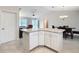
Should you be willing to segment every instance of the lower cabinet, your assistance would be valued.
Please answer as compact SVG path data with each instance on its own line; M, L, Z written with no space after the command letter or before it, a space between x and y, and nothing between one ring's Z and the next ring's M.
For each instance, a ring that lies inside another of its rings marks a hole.
M39 31L38 34L39 32L38 36L39 35L38 39L39 37L38 42L39 45L44 45L44 31Z
M24 44L24 48L28 49L26 50L31 50L36 47L40 45L43 45L44 47L44 45L57 51L61 51L63 46L63 33L61 32L62 33L58 33L47 31L36 31L34 32L29 32L31 33L24 32L23 35L24 42L23 40Z
M29 39L30 37L29 43L30 47L29 48L30 50L38 46L38 32L32 32L31 34L30 32L30 36Z
M59 51L62 49L63 45L63 38L62 33L52 33L51 36L52 34L51 43L51 48L56 50Z
M30 41L29 39L30 43L30 50L34 48L39 45L44 45L57 51L60 51L62 49L63 45L63 34L61 33L56 33L48 31L38 31L40 32L36 32L30 33Z
M62 50L63 44L63 37L62 33L56 33L48 32L44 32L44 42L45 44L44 45L48 47L58 51Z
M50 32L45 32L44 35L44 42L45 44L43 45L50 47L51 47L51 42L50 44L51 37Z

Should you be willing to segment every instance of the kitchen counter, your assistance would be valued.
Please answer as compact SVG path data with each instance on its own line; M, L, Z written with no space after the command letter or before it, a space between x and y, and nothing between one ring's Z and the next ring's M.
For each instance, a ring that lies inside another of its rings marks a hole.
M53 50L54 49L56 51L60 52L62 50L63 46L63 31L65 30L57 29L52 29L44 28L46 29L41 28L39 29L34 30L36 29L22 29L23 33L23 37L24 49L26 49L26 51L29 51L39 46L45 46L51 48Z
M22 29L22 31L27 32L32 32L41 31L45 31L54 32L57 33L65 31L61 29L57 29L55 28L56 29L52 29L44 28L46 29L40 28L38 29Z

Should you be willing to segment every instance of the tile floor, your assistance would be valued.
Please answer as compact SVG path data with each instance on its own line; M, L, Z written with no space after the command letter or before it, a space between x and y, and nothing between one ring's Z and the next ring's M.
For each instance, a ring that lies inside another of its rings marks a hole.
M79 53L79 39L72 39L74 40L70 39L66 39L68 40L64 40L63 51L60 52L64 53Z
M33 53L55 53L55 52L45 47L39 47L37 48L30 52Z
M0 45L0 53L25 53L27 52L23 49L22 45L22 41L21 40L19 41L14 41L10 42ZM75 38L73 40L68 38L69 39L64 40L63 45L63 50L59 53L79 53L79 37ZM37 48L30 52L33 53L55 53L55 52L45 47L39 47ZM19 46L16 45L19 43Z

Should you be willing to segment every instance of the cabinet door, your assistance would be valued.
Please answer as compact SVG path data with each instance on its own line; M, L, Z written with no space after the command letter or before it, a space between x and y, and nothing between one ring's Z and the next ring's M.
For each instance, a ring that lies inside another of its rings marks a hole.
M44 45L44 31L39 31L39 41L38 39L39 45Z
M62 42L63 44L63 39L62 34L56 33L52 33L51 46L51 48L56 50L59 51L62 49L62 44L63 46Z
M49 32L45 32L44 35L45 35L44 40L46 46L50 47L50 45L51 33Z
M37 45L38 47L38 32L34 32L30 33L30 41L29 39L30 47L29 46L30 50L36 47Z

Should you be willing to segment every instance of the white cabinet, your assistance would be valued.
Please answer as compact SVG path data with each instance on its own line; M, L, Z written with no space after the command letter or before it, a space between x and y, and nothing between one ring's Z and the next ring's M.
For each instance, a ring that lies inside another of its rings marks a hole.
M41 30L36 30L38 31L30 32L24 32L24 36L23 34L24 38L25 41L23 42L27 43L25 45L27 50L27 47L29 51L30 50L40 45L45 46L46 46L53 49L57 51L60 51L62 49L63 45L63 33L61 32L62 33L58 32L47 31Z
M28 52L34 48L38 46L38 32L30 32L32 33L27 32L23 32L23 46L25 50L26 48L26 52Z
M38 32L31 32L29 36L30 36L29 39L29 45L30 47L29 48L30 50L38 46Z
M52 34L51 44L51 48L56 50L59 51L62 49L63 45L63 38L62 33L52 33L51 36Z
M62 49L63 45L63 33L57 33L51 32L47 31L49 32L45 31L44 34L44 42L45 44L44 45L55 50L60 51Z
M44 45L44 31L39 31L38 34L39 32L39 37L38 41L39 45Z
M43 45L50 47L51 46L50 42L51 38L51 36L50 32L45 31L44 35L45 37L44 38L44 42L45 44Z
M48 31L40 31L36 32L30 33L30 49L32 49L37 46L40 45L46 46L55 50L60 51L62 49L63 45L63 33L52 32Z

